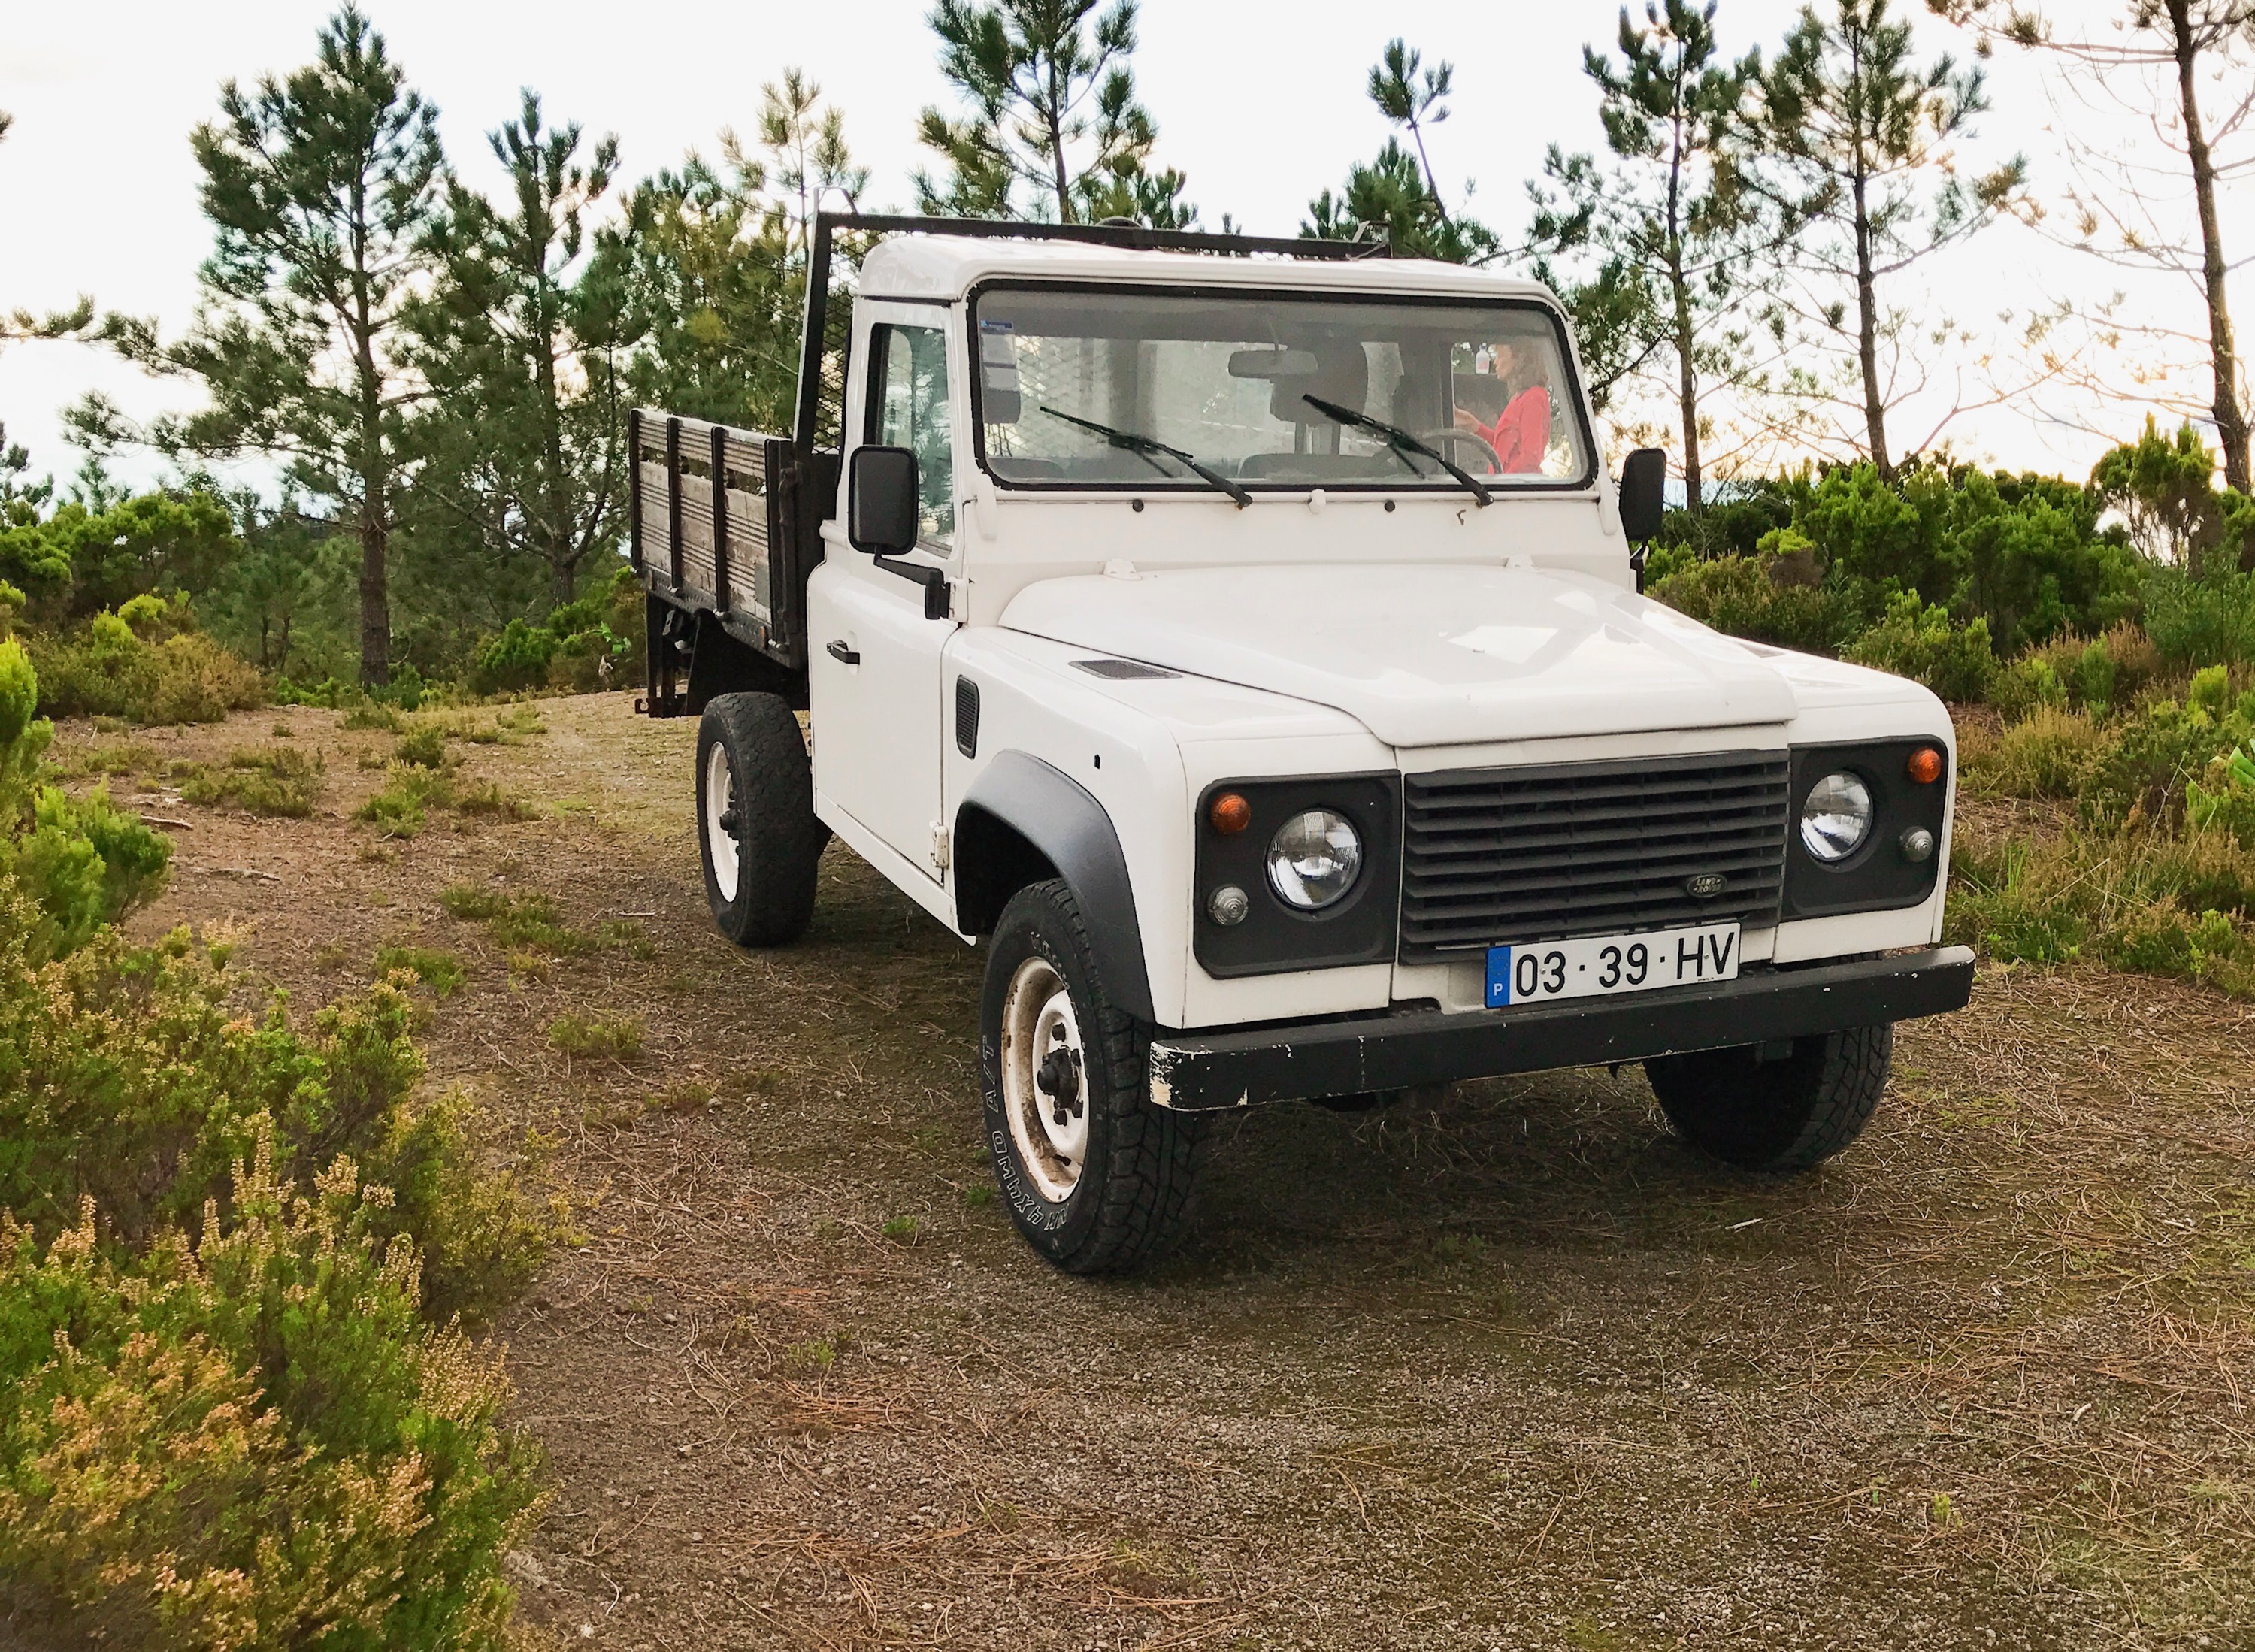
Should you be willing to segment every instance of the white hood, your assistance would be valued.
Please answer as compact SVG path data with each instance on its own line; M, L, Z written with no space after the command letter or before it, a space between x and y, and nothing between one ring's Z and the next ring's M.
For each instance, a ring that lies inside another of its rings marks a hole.
M1795 694L1782 673L1748 649L1661 606L1589 576L1521 566L1296 564L1065 578L1039 582L1020 592L1001 615L1004 627L1081 648L1281 693L1342 710L1393 747L1412 747L1782 722L1796 714Z

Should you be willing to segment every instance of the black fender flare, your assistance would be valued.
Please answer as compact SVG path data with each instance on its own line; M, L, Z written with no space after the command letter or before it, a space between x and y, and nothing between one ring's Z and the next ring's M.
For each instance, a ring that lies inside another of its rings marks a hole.
M1015 833L1047 860L1072 890L1086 921L1104 988L1119 1008L1148 1023L1155 1019L1142 941L1124 850L1106 810L1086 789L1050 764L1020 750L996 753L973 781L957 812L952 842L963 850L976 841L980 823L970 818L981 813ZM960 854L957 889L959 928L967 933L990 928L993 915L966 911Z

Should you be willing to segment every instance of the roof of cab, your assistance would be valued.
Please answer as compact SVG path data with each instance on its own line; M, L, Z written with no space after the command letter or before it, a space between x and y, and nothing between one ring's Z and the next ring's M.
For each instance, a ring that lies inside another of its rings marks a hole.
M863 261L859 289L863 297L932 301L959 300L980 282L1001 276L1080 281L1295 289L1306 292L1400 292L1474 299L1519 298L1556 301L1542 285L1437 261L1372 257L1358 259L1295 259L1133 250L1092 243L904 234L881 240Z

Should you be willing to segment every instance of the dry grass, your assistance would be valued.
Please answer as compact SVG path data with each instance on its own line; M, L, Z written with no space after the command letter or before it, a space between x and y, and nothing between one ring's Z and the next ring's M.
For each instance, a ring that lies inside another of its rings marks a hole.
M523 1413L551 1450L557 1494L529 1552L548 1581L523 1596L528 1627L561 1638L715 1648L1057 1645L1830 1648L2240 1645L2255 1636L2255 1213L2251 1009L2201 988L2077 967L1985 969L1969 1012L1904 1030L1893 1090L1863 1142L1815 1176L1786 1183L1718 1171L1668 1137L1633 1069L1468 1086L1422 1109L1346 1116L1289 1106L1231 1121L1214 1135L1203 1214L1184 1253L1142 1279L1067 1281L1030 1258L986 1190L971 1037L981 962L837 847L825 859L814 931L800 947L747 955L712 935L695 877L687 725L635 722L616 701L548 701L542 740L493 750L494 778L554 812L394 844L393 861L363 865L342 823L212 823L209 864L259 864L253 832L285 834L304 856L242 955L306 994L414 917L446 925L473 970L424 1034L438 1075L549 1149L581 1231L506 1327ZM566 1054L545 1034L564 1016L641 1016L645 1035L632 1064ZM244 908L243 884L189 874L152 922L217 922ZM2049 831L2056 806L1994 799L1968 805L1977 835ZM502 935L588 938L513 978Z

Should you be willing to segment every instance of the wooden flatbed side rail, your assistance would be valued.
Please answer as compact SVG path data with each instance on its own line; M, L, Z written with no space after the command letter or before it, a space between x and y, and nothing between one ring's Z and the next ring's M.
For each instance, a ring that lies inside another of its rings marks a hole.
M788 440L648 408L629 412L632 559L651 590L685 606L711 608L762 650L786 660L804 641L791 636L795 598L790 536L793 469Z

